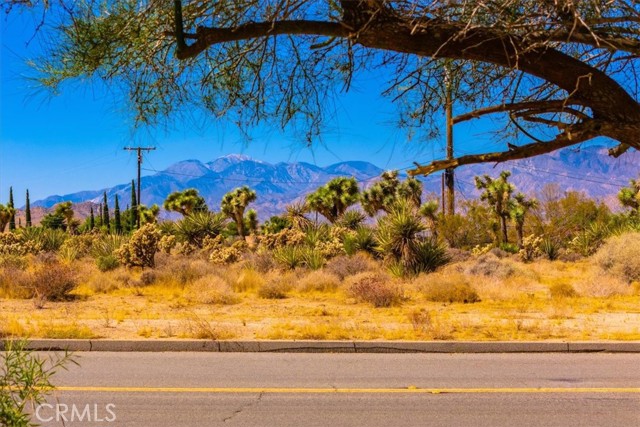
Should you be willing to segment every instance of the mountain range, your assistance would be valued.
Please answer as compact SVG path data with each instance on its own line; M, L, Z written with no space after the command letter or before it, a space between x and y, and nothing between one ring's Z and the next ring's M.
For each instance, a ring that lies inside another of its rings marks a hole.
M304 199L305 195L337 176L354 176L365 189L378 179L383 170L368 161L347 161L323 167L303 162L273 164L236 154L231 154L206 163L198 160L186 160L178 162L161 171L142 178L142 203L147 205L156 204L161 205L169 193L195 187L205 199L211 209L218 211L223 194L237 187L246 185L257 191L258 199L253 205L262 220L283 212L287 204ZM477 197L473 177L484 173L495 177L504 169L512 170L512 181L520 191L534 196L547 184L556 183L563 190L584 191L588 196L604 201L614 208L617 191L640 173L640 152L632 151L617 159L608 156L606 146L591 146L578 149L565 149L537 157L498 164L485 164L462 167L456 170L456 187L462 198ZM102 196L105 191L111 207L117 194L123 209L130 199L131 183L125 183L111 188L84 191L60 196L54 195L32 203L32 208L50 208L63 201L70 201L76 204L102 202ZM440 194L440 175L422 177L426 194Z

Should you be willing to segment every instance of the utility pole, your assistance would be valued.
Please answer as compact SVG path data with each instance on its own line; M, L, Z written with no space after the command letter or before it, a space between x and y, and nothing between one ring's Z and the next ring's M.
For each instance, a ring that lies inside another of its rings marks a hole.
M446 130L447 146L446 151L447 159L451 161L454 157L453 144L453 113L452 80L450 64L448 61L445 65L445 86L446 96L445 103L446 125ZM447 188L447 212L442 212L452 216L455 214L455 196L454 173L454 168L449 168L445 170L444 175L445 184Z
M141 196L141 167L143 159L143 151L152 151L156 149L156 147L125 147L124 150L129 151L137 151L137 213L137 228L140 228L141 222L140 214Z

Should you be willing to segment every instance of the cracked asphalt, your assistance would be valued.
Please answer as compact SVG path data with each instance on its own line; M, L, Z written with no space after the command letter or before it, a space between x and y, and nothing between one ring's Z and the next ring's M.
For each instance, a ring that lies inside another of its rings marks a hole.
M640 425L640 357L635 354L366 354L152 353L84 353L79 356L79 366L56 374L53 381L60 388L39 413L42 426L87 426L91 425L148 426L372 426L623 426ZM108 419L107 404L115 415L115 420ZM64 414L56 414L56 409L68 409ZM84 414L82 421L72 415ZM81 413L86 406L92 410Z

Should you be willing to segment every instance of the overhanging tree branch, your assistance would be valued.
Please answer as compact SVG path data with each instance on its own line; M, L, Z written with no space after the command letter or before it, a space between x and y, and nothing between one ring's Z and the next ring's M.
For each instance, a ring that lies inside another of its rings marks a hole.
M423 175L428 175L438 171L465 165L490 162L500 163L506 161L526 158L547 153L583 142L591 139L602 131L602 123L592 119L592 121L574 126L558 135L554 140L547 142L537 142L517 147L505 152L498 152L463 156L456 158L435 161L428 165L420 166L415 169L407 171L410 176Z

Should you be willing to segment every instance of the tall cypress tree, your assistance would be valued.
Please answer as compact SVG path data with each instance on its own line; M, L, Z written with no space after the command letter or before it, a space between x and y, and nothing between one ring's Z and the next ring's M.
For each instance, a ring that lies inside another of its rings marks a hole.
M114 223L115 231L118 235L122 233L122 228L120 211L119 204L118 196L117 193L115 197L114 214Z
M26 199L25 212L26 226L27 228L32 226L31 212L30 207L30 200L29 191L27 188L26 193Z
M106 226L108 232L110 228L109 206L108 205L106 191L105 191L103 195L103 210L102 214L103 218L103 225Z
M135 186L135 182L133 179L131 182L131 207L130 205L131 213L130 217L131 221L131 225L130 226L131 230L135 230L137 225L137 217L138 213L136 193Z
M93 230L95 227L95 219L93 207L92 205L90 208L90 220L89 224L90 230Z
M9 230L15 230L16 228L15 215L15 210L12 187L10 187L9 199L8 206L12 211L9 223Z

